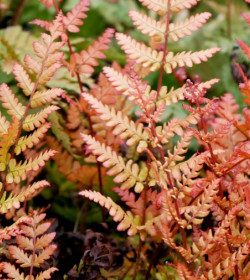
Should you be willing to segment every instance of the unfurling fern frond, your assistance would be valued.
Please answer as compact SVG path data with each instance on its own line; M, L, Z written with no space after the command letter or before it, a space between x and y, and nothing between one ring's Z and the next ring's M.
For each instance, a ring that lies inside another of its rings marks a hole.
M143 189L143 183L147 176L148 171L146 167L140 170L138 164L132 164L132 160L125 163L122 157L118 156L116 152L112 151L110 147L106 147L104 143L103 145L92 137L88 135L81 134L82 138L94 155L98 156L97 160L103 163L104 168L110 168L107 174L111 176L115 176L114 181L117 183L122 183L121 188L123 190L131 188L134 186L136 191L140 193Z
M104 120L106 125L113 128L113 134L118 135L122 139L129 139L127 142L128 145L133 145L139 142L143 142L145 146L147 145L148 135L143 129L143 125L141 124L137 125L131 120L126 116L123 116L121 112L115 112L114 108L110 108L106 105L105 105L90 94L84 93L83 97L99 115L100 119Z
M83 25L82 19L86 18L88 16L84 13L86 12L90 9L88 7L90 4L90 0L82 0L70 11L72 12L68 12L66 16L64 16L63 21L65 28L69 31L75 33L79 32L81 30L77 27Z
M123 231L128 229L128 235L134 235L137 233L136 222L133 217L132 213L127 211L127 212L123 211L121 207L114 202L110 197L106 197L95 191L91 191L85 190L78 193L81 195L100 204L101 206L106 208L109 212L109 214L113 217L113 221L120 222L116 230Z

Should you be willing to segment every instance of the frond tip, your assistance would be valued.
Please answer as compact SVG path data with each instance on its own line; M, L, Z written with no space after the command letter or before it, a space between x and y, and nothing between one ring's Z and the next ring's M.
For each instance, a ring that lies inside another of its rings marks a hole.
M131 212L124 212L121 207L114 202L110 197L106 197L95 191L84 190L79 193L80 195L84 196L89 199L99 204L107 209L115 222L120 222L117 228L117 230L121 231L129 229L128 230L128 235L132 236L136 234L137 233L137 229L132 215Z

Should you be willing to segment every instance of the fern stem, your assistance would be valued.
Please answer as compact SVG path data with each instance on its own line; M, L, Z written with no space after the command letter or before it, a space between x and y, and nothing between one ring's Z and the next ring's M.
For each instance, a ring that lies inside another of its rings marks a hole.
M148 268L146 274L145 280L148 280L150 278L150 274L152 266L155 264L156 260L157 257L162 247L163 243L162 241L158 246L154 252L154 253L150 261L149 267Z
M24 8L28 3L31 0L20 0L18 4L17 8L15 12L10 25L13 26L18 24L18 20Z
M161 63L160 73L158 83L157 89L157 93L155 105L155 109L156 109L156 105L159 97L160 90L162 85L164 69L164 63L166 58L167 52L168 42L169 32L170 18L170 14L171 0L168 0L167 13L166 25L165 36L164 48L163 53L163 57Z
M184 247L187 251L187 245L186 236L185 232L183 228L179 227L181 234ZM167 163L166 162L164 154L162 147L159 146L158 149L160 153L160 154L163 164ZM174 186L170 176L170 172L168 171L166 171L169 184L170 188L173 189L174 189ZM180 220L181 218L181 217L177 200L174 201L174 202L176 210L177 215ZM151 124L152 130L154 137L158 138L157 135L157 133L155 127L155 122L154 124L153 120Z
M133 280L136 280L137 272L139 267L140 261L141 252L142 246L142 241L140 237L139 238L139 244L137 252L137 256L136 261L135 268L133 276Z
M35 229L33 232L34 236L33 237L33 247L31 259L31 263L29 275L29 280L32 280L33 269L34 267L35 258L36 242L36 238ZM34 219L33 222L33 226L35 226L34 223Z
M100 162L97 161L97 166L99 185L99 189L101 194L103 195L103 184L101 170L101 166ZM91 137L95 135L91 118L89 114L87 114L88 123L89 125ZM83 87L79 73L76 72L76 74L80 90L81 94L84 90L83 89ZM69 36L67 42L67 43L71 57L74 54L73 51L70 41ZM53 0L54 5L58 14L60 10L56 1L56 0ZM105 218L105 212L104 208L101 208L102 219L104 222ZM66 29L65 32L67 33Z

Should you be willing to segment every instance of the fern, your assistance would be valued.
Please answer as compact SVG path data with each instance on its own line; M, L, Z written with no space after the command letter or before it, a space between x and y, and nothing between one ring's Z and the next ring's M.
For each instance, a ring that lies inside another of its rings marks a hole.
M135 192L141 192L143 188L143 182L146 178L147 174L147 167L140 170L138 164L132 164L132 160L125 163L122 157L117 155L116 153L112 151L110 147L105 147L105 145L100 143L90 136L82 134L82 138L88 145L95 155L98 155L97 160L103 162L103 166L106 168L112 168L108 171L108 175L112 176L116 175L114 179L115 183L124 183L121 185L121 189L129 189L135 185Z
M80 30L77 26L83 25L82 19L85 18L86 18L86 16L85 12L89 10L88 7L90 5L90 1L88 0L81 0L72 10L72 11L67 13L67 16L64 17L63 20L65 27L68 31L75 33L79 32Z
M85 190L80 192L80 195L82 195L98 203L102 206L104 206L108 210L110 215L113 217L114 221L119 222L120 222L117 228L117 230L121 231L129 229L128 230L128 235L134 235L137 233L136 224L131 213L129 212L124 212L121 207L114 203L109 197L107 198L101 195L101 194L94 191L89 191Z
M49 150L39 154L35 159L31 159L27 160L23 163L21 162L17 163L15 159L11 159L9 162L9 171L6 177L6 181L9 183L14 183L12 182L18 183L22 180L25 180L27 177L27 172L31 170L36 170L40 167L45 165L45 161L46 161L55 154L55 151Z
M13 262L13 260L23 268L29 268L29 275L33 275L33 267L39 267L48 259L49 259L54 252L57 246L50 244L53 240L55 236L55 233L45 234L45 233L51 225L51 222L47 221L44 222L45 214L40 214L35 211L30 219L26 221L24 221L24 225L20 226L25 233L25 235L19 235L16 237L16 241L19 247L12 245L8 247L9 254ZM5 274L12 279L18 279L23 280L27 279L24 273L20 273L20 270L16 268L16 266L7 262L3 262L1 265L1 269ZM42 280L51 278L51 274L57 270L57 269L53 267L36 274L32 279L37 279Z

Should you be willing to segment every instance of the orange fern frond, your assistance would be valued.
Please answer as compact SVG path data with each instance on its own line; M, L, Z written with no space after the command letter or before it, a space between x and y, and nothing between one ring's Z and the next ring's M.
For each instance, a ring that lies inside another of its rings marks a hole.
M83 25L83 23L82 19L86 18L87 16L85 12L86 12L90 9L88 7L90 4L90 0L82 0L70 11L72 12L68 12L66 16L64 16L63 21L65 28L70 32L76 33L80 31L81 30L77 27Z
M27 131L31 131L35 129L35 127L39 128L46 120L49 115L50 114L55 111L61 108L57 107L59 106L52 105L47 107L35 114L31 114L26 117L23 123L23 129Z
M3 137L2 141L0 141L0 171L4 171L5 170L9 160L9 154L8 154L10 147L14 145L15 143L16 138L18 134L19 128L19 121L18 119L14 117L12 122L8 130L7 134L4 134Z
M8 133L8 128L10 127L10 123L11 122L7 121L5 116L2 116L2 114L0 111L0 137L2 138L3 135Z
M161 15L163 15L167 13L168 11L168 0L138 0L143 3L141 4L152 10L156 12ZM186 8L191 8L192 6L197 4L200 0L171 0L171 4L170 9L171 11L177 13Z
M2 106L7 109L7 112L10 116L14 116L20 120L22 117L25 111L25 106L23 106L15 96L11 89L6 85L8 84L2 83L0 87L0 101L2 102Z
M97 159L98 161L102 162L105 168L111 168L107 174L111 176L115 176L114 181L117 183L122 183L121 189L128 189L134 186L137 192L141 192L143 189L143 182L145 181L148 172L146 167L140 170L138 164L132 164L132 160L125 163L123 158L115 153L108 145L107 147L96 140L92 137L88 135L81 134L82 138L94 155L98 156Z
M43 3L41 4L43 4L48 8L52 7L54 4L53 0L37 0ZM57 1L61 2L64 0L59 0Z
M147 133L143 129L143 125L141 124L137 125L131 120L126 116L122 116L121 112L116 113L114 108L110 108L106 105L105 105L100 102L90 94L85 93L81 95L84 96L83 97L99 115L100 119L104 120L106 125L113 128L113 134L118 135L122 139L129 139L127 142L128 145L133 145L139 142L143 142L146 146L148 137Z
M46 123L41 126L34 132L32 134L20 137L15 147L15 154L18 155L22 152L26 150L28 148L32 148L34 145L39 143L46 133L51 126L51 124L47 123Z
M178 41L179 39L192 34L192 32L196 31L203 26L204 23L210 18L211 14L206 12L205 12L191 17L183 22L173 23L169 24L169 38L174 41ZM166 27L166 23L162 21L157 21L151 18L136 11L130 11L129 14L134 24L141 32L150 36L159 36L162 40L165 36Z
M116 38L122 50L126 53L129 58L135 61L136 61L136 63L140 64L144 67L150 68L150 71L156 71L160 68L162 59L163 57L163 52L161 51L159 52L150 48L143 43L138 42L129 36L122 33L116 33Z
M220 51L220 48L212 48L210 49L204 50L192 53L191 51L187 52L184 51L175 55L174 54L173 52L169 52L166 56L166 58L164 68L167 73L172 73L172 70L177 67L184 67L182 66L192 67L194 63L195 64L200 64L201 62L205 62L210 58L217 52Z
M71 56L71 60L69 66L68 64L69 69L73 72L77 72L80 74L91 73L95 70L94 69L93 67L99 65L97 59L103 59L107 56L102 52L109 48L108 44L111 42L111 38L113 37L114 33L114 29L110 28L109 28L103 33L104 34L97 39L99 40L94 41L93 45L90 45L87 50L83 50L80 54L76 53L75 54Z
M243 50L245 54L248 58L250 61L250 47L243 42L243 41L238 39L237 41L241 48Z
M15 78L18 82L18 86L22 88L24 93L28 96L30 95L35 87L35 85L31 80L29 76L21 64L15 63L13 67L13 73L15 77Z
M52 256L56 248L56 245L51 244L55 236L56 233L44 234L48 229L51 225L51 222L43 221L45 217L45 214L39 214L38 212L34 211L32 216L28 220L24 221L24 225L21 225L21 227L23 234L16 237L17 243L19 247L12 245L8 246L8 250L13 263L13 259L17 265L18 263L21 268L27 268L30 270L27 270L34 280L41 280L50 279L53 272L57 270L57 269L53 267L39 272L34 273L33 270L34 267L39 268L47 260ZM1 270L8 275L12 279L24 280L30 278L29 275L25 277L25 273L20 273L18 269L13 265L7 262L3 262L1 265ZM35 274L36 278L32 275Z
M56 98L63 95L66 92L60 88L55 88L41 92L37 91L33 96L31 100L31 106L32 108L36 108L45 104L51 102Z
M122 208L114 202L113 201L110 197L106 197L95 191L82 190L79 194L91 200L100 204L101 206L106 208L109 212L115 222L120 222L118 226L117 225L117 230L122 231L129 229L128 230L128 235L132 236L136 234L137 232L136 224L132 214L129 212L124 212Z
M0 213L2 214L7 213L8 210L12 208L18 209L19 207L20 209L20 202L23 202L34 197L36 195L46 187L50 185L49 184L47 181L43 180L41 181L39 181L31 185L26 188L22 189L18 194L14 195L10 194L6 199L6 192L1 199Z

